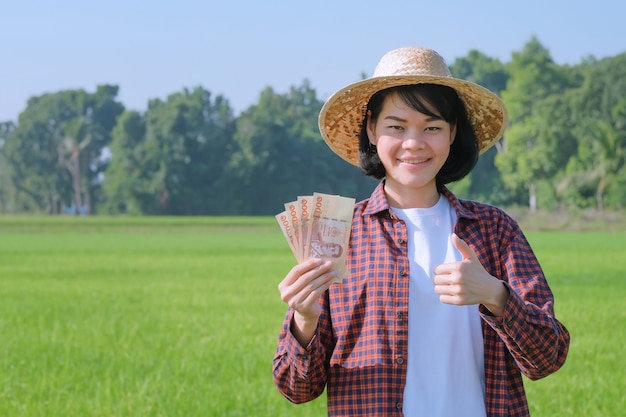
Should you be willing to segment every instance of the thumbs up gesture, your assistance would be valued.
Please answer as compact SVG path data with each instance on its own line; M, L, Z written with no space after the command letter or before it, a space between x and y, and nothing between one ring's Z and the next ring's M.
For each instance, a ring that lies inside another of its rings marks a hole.
M435 293L439 294L440 301L447 304L460 305L467 305L482 304L496 316L502 316L509 293L507 287L498 279L490 275L483 267L473 250L455 234L452 234L452 243L459 251L462 257L462 261L442 264L435 267L433 280Z

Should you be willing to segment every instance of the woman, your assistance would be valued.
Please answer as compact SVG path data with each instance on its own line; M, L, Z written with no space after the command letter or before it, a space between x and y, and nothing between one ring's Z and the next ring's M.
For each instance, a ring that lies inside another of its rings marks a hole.
M332 416L525 416L529 415L521 374L533 380L547 376L563 366L569 347L569 331L554 317L553 296L539 264L517 223L501 210L485 204L457 199L444 185L465 177L474 167L479 155L500 139L507 123L507 112L500 98L476 84L452 78L442 57L428 48L410 47L393 50L381 59L372 78L349 85L331 96L320 112L320 131L333 152L371 176L382 180L369 199L355 204L347 263L348 275L341 284L330 285L337 274L326 259L308 259L293 267L278 287L288 307L274 361L274 378L279 391L294 403L315 399L327 388L328 414Z

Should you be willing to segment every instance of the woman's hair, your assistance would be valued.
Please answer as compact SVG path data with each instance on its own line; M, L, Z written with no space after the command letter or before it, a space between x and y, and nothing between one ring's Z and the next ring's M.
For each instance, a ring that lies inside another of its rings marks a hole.
M448 123L456 126L456 135L450 149L450 154L436 177L437 186L462 179L473 169L477 162L479 154L476 136L468 118L464 104L453 88L447 86L431 84L417 84L393 87L376 92L369 100L359 136L359 161L361 169L367 175L381 180L386 174L385 169L379 158L376 148L369 140L367 133L368 116L376 123L381 112L385 98L392 94L396 94L406 105L415 110L428 116L443 118Z

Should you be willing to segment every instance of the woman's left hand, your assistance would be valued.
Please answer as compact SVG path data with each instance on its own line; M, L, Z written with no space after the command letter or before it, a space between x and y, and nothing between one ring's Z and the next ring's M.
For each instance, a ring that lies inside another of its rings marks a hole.
M473 250L455 234L452 234L452 242L462 255L462 261L442 264L435 267L433 281L435 285L434 291L440 296L440 301L447 304L462 305L482 304L495 316L502 316L509 293L508 288L498 279L489 274L482 265Z

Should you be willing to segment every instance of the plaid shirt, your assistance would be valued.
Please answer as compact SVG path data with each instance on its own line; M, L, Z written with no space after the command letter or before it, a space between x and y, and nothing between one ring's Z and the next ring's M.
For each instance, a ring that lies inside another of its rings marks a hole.
M402 416L403 395L407 365L408 326L409 266L406 225L391 212L381 182L369 199L356 203L347 262L349 273L343 284L333 285L321 298L322 310L316 334L305 349L300 345L289 330L294 311L289 308L282 327L273 365L274 380L279 391L293 403L302 403L318 397L327 386L328 416ZM504 282L511 291L502 317L495 317L482 305L478 307L483 325L487 417L530 416L521 373L533 380L544 377L559 369L565 361L569 346L569 332L554 316L553 296L534 253L516 222L499 209L488 205L458 199L443 186L441 192L451 203L459 218L453 231L472 248L487 271Z

